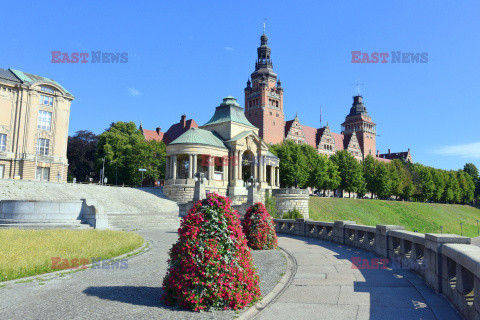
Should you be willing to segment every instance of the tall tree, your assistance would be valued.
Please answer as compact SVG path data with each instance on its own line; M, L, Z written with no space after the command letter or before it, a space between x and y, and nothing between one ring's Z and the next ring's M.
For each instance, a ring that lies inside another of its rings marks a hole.
M375 190L375 172L378 160L375 160L372 155L368 155L362 163L362 166L363 176L365 180L366 186L366 190L371 193L371 198L374 198Z
M147 169L144 175L144 181L149 182L164 178L166 152L164 143L155 141L146 141L140 131L132 121L127 123L121 122L112 123L108 129L99 136L99 140L97 148L97 170L103 167L103 159L105 159L105 175L110 183L126 184L135 186L141 183L141 177L140 168Z
M331 156L331 160L338 166L341 180L339 188L348 192L350 197L352 192L356 192L360 190L364 187L364 181L362 173L362 168L360 164L349 152L345 150L335 152L337 153Z
M339 172L338 167L331 159L326 156L323 155L321 156L326 158L326 167L327 179L326 179L321 187L324 191L324 196L325 194L325 190L330 190L334 191L338 189L340 185L341 181L340 173Z
M97 179L97 175L95 169L95 154L98 141L98 137L93 132L85 130L79 130L74 135L68 137L67 157L69 162L68 173L69 179L75 178L79 181L89 181L89 178Z
M472 163L466 163L463 170L464 171L468 174L470 175L475 186L475 190L474 195L475 197L479 197L480 195L480 180L479 171L477 167Z

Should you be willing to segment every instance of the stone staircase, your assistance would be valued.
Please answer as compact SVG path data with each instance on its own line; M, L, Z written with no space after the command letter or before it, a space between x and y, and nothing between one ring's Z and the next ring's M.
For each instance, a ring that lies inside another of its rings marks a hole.
M108 217L110 227L116 229L137 229L176 228L180 225L179 209L177 204L164 196L162 188L142 188L114 187L89 184L79 184L15 180L0 180L0 200L32 200L67 201L85 199L96 200L103 208ZM85 228L81 224L80 226L74 228Z

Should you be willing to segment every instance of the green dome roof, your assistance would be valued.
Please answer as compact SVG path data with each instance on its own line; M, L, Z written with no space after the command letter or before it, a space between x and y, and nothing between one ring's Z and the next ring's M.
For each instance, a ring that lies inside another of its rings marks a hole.
M217 107L213 116L204 126L213 124L217 124L227 122L234 122L242 124L249 126L254 127L247 119L245 116L243 108L238 104L235 98L231 96L226 96L228 97L224 98L222 103Z
M215 134L210 131L198 128L191 128L176 139L169 145L180 144L193 144L206 145L220 148L227 149L225 145L221 139Z

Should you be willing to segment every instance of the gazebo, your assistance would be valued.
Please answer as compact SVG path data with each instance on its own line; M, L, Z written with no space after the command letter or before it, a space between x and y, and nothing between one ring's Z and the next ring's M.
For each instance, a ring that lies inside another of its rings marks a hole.
M164 192L168 197L180 203L185 203L192 201L193 197L196 173L203 172L206 178L205 187L207 192L216 192L220 194L229 196L236 205L246 202L247 192L246 185L248 180L252 178L258 182L258 195L263 195L264 191L279 188L279 159L268 150L268 146L258 135L258 128L252 125L246 118L242 107L240 107L235 98L228 95L216 109L211 119L201 127L190 129L167 146L166 177Z

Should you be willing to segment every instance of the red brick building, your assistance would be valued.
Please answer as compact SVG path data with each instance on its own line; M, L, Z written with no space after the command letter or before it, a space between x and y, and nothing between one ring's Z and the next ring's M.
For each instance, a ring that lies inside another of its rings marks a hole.
M352 106L342 125L342 130L340 134L333 132L328 125L321 128L311 127L301 124L297 114L293 120L285 121L283 99L284 90L274 71L271 56L271 50L268 44L268 37L264 33L260 38L260 45L257 49L257 59L255 65L255 70L248 81L245 90L245 106L244 111L247 118L250 122L260 129L259 134L266 143L277 144L289 139L299 143L305 143L311 145L321 154L331 155L340 150L348 150L357 160L362 160L368 155L372 155L382 161L388 162L394 159L401 159L412 161L410 151L384 154L380 155L376 148L376 125L368 114L361 95L354 96Z

